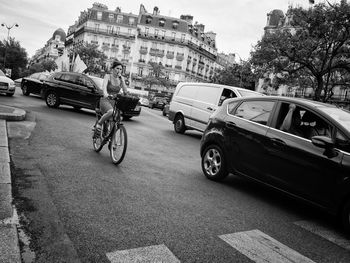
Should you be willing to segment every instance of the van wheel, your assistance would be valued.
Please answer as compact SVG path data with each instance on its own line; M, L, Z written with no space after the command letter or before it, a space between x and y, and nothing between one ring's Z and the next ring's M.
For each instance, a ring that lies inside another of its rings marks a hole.
M174 125L174 129L176 133L184 134L183 133L185 132L186 128L183 116L181 115L177 115L175 118Z

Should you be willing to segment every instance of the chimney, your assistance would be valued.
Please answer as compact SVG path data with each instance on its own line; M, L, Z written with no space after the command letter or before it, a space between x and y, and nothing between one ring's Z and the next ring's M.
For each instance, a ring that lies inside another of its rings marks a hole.
M192 24L193 22L193 16L189 15L182 15L181 14L180 19L185 20L188 24Z
M204 24L196 24L195 26L197 27L200 32L204 32L205 26Z
M159 13L159 8L156 6L155 6L153 11L153 15L158 15Z

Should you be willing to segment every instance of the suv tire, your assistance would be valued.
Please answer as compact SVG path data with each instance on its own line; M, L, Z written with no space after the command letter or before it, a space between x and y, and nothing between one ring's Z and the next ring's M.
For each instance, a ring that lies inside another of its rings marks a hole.
M59 98L55 92L53 91L48 91L45 97L45 100L48 107L57 108L59 105Z

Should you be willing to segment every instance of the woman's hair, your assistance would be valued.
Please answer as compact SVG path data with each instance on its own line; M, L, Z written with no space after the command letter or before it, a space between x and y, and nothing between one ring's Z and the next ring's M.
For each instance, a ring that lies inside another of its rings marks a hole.
M120 65L123 66L123 65L120 61L116 60L114 60L111 65L111 69L115 69L114 68Z

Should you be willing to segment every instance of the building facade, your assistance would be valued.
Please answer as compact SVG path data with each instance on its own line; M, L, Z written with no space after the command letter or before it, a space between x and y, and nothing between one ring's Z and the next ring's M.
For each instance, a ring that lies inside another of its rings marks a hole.
M52 36L46 43L44 47L36 51L35 55L31 58L30 64L37 63L41 62L41 61L49 59L54 60L57 58L62 54L65 47L66 34L63 29L59 28L54 32Z
M152 87L158 92L172 93L177 83L181 81L210 82L217 69L222 67L217 62L216 34L212 32L205 32L204 24L193 23L193 15L183 15L179 18L170 17L161 15L158 8L154 7L153 12L149 13L141 3L138 15L122 12L120 8L109 10L107 6L95 2L92 7L82 12L75 24L69 27L66 39L66 48L73 53L75 48L86 43L97 44L108 58L106 62L106 70L114 59L122 61L125 66L125 74L130 77L132 87L139 89L148 89L144 82L144 78L153 74L152 63L160 66L169 85L165 87L161 85Z

